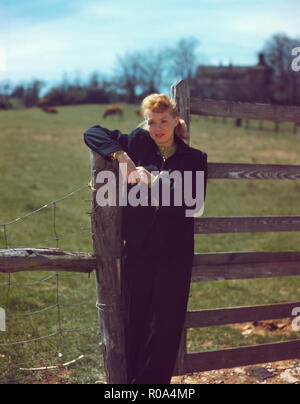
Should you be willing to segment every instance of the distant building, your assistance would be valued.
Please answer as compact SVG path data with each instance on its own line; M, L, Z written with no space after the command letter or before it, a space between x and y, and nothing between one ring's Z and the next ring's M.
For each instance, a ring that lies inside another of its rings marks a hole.
M230 64L229 66L208 66L202 65L198 66L195 78L191 84L191 95L195 97L222 100L226 100L248 102L260 102L265 103L272 102L272 81L273 71L271 67L266 64L264 54L260 52L258 64L254 66L234 66Z

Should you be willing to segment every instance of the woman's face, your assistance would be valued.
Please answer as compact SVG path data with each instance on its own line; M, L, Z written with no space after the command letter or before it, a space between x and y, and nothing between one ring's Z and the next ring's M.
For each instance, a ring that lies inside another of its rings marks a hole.
M179 119L178 117L172 117L168 111L161 113L153 112L149 110L145 110L145 118L147 122L149 132L152 138L158 146L169 146L173 145L174 141L174 128L178 125Z

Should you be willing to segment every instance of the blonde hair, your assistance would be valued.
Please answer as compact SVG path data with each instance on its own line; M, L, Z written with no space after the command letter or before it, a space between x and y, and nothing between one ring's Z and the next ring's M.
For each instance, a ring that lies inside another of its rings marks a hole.
M142 101L141 106L141 110L144 117L147 110L154 112L162 113L168 111L173 118L179 117L179 112L177 107L175 103L168 95L163 93L159 94L155 93L148 96ZM187 129L187 125L183 119L179 118L179 124L175 127L174 132L178 137L186 141L189 137ZM145 128L146 126L145 120L141 126Z

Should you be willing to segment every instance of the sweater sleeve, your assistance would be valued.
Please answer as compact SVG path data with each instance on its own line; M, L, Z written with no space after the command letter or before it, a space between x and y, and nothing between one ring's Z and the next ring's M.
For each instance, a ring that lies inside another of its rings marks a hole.
M91 127L84 132L84 141L89 148L98 153L107 160L110 160L110 154L120 150L128 151L128 135L122 133L118 130L110 130L97 125Z

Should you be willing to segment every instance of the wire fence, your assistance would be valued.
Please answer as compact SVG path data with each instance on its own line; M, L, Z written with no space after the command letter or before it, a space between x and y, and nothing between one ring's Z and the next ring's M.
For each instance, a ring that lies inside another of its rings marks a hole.
M51 274L43 272L36 271L16 273L0 274L0 306L6 311L6 332L0 332L0 383L83 383L104 379L104 374L101 370L102 363L101 356L101 339L99 333L98 313L95 303L96 299L94 274L85 274L58 272ZM8 249L25 248L51 242L55 244L55 248L60 248L60 241L80 236L84 234L91 236L91 227L82 227L77 231L60 236L57 229L58 222L57 205L76 194L88 189L91 185L85 185L66 195L26 214L8 222L0 224L0 248ZM13 225L31 217L49 208L53 209L51 224L51 234L46 238L33 240L30 244L11 244L10 239L10 230Z

